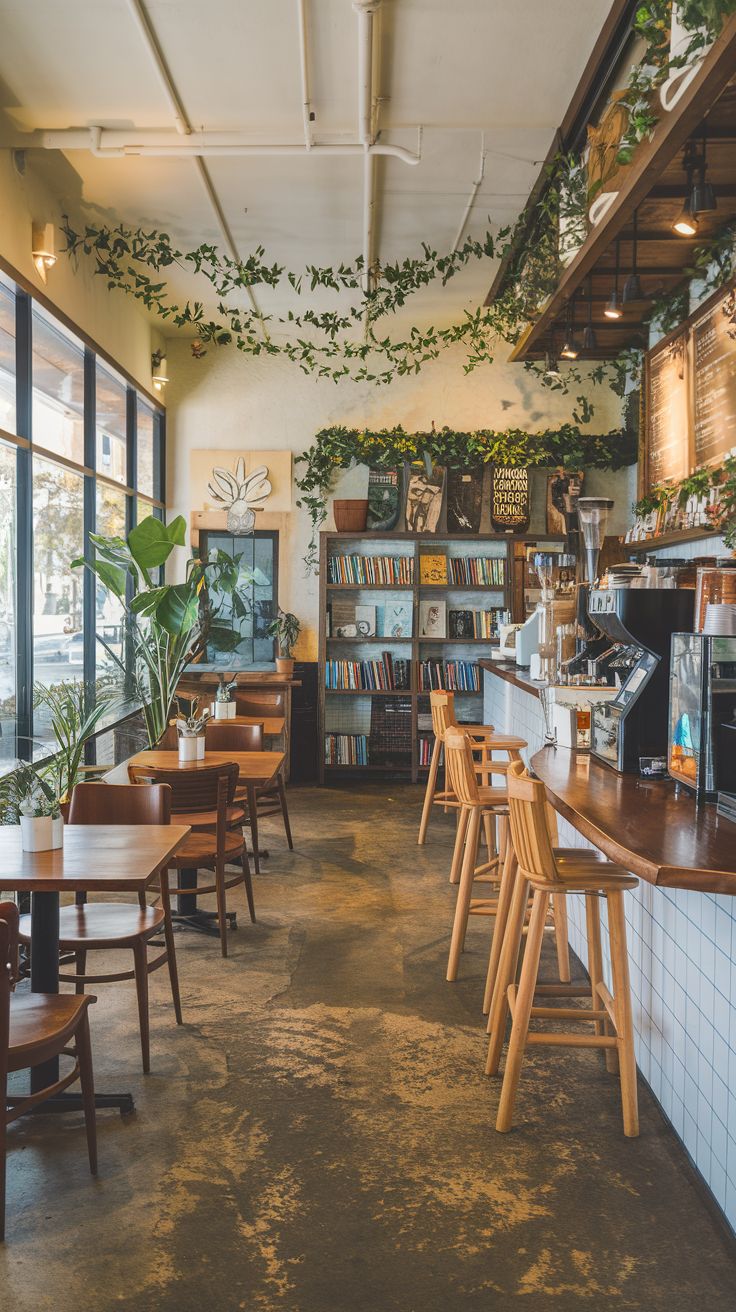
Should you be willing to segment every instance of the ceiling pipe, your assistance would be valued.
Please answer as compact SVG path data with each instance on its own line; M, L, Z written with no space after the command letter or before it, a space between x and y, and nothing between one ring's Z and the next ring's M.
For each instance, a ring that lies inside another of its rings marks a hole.
M94 128L40 130L14 139L10 149L35 148L62 150L89 150L99 158L119 158L138 155L150 157L200 156L263 156L326 155L362 155L366 148L358 142L312 143L308 152L305 143L251 141L237 132L191 132L184 138L172 133L133 129L123 130ZM394 144L376 142L367 148L370 154L394 157L411 166L420 163L421 149L416 152Z
M374 64L373 59L374 17L380 6L381 0L353 0L353 7L358 17L358 136L364 151L363 188L363 292L369 292L373 283L375 198L375 168L371 150L374 145L372 126L374 98ZM367 335L369 325L368 312L366 309L365 330Z
M471 192L451 251L454 255L461 242L480 187L483 183L486 156L485 147L485 134L481 132L481 145L479 171L478 176L472 185Z
M159 76L163 89L173 113L178 135L190 138L189 142L179 142L181 146L189 147L194 135L184 107L174 83L156 34L141 0L128 0L129 8ZM193 155L202 185L214 213L230 257L240 265L241 259L235 242L206 163L198 152L186 150ZM263 316L252 288L248 285L245 289L254 314L258 317L265 340L270 340ZM102 142L103 132L98 129L95 154L103 154Z
M303 125L305 146L308 152L313 147L312 123L312 110L309 89L309 79L307 33L307 0L297 0L299 33Z

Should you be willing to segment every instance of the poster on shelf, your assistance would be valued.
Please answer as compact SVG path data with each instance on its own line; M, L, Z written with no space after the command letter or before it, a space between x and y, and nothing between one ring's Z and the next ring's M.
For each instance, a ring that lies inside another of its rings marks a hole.
M480 529L482 505L483 466L466 470L450 469L447 476L447 531L451 533L477 533Z
M442 505L445 481L445 468L433 465L429 473L423 464L412 464L410 467L406 501L405 524L406 529L411 532L433 532L437 529Z
M436 600L426 600L420 601L419 616L419 637L444 639L446 635L446 602L442 599Z
M382 625L382 632L380 636L405 639L413 636L413 606L411 602L393 602L383 606Z
M521 468L500 466L494 466L492 476L491 503L491 518L494 531L507 532L525 532L529 527L530 511L529 471L526 467Z
M577 502L582 492L584 477L584 471L567 471L561 468L547 474L546 514L546 531L551 534L567 536L578 530Z
M355 605L355 624L358 637L372 637L376 636L376 605Z
M369 469L367 529L374 531L390 531L395 528L399 518L401 477L398 470Z
M336 638L352 638L357 636L356 607L353 602L333 599L331 606L331 625L332 635Z

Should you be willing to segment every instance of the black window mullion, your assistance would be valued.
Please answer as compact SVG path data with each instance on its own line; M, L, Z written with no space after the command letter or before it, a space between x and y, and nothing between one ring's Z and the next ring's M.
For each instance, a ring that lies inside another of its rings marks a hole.
M166 425L165 414L159 411L155 411L153 425L153 497L165 504L166 498Z
M30 741L33 731L33 603L34 599L33 548L32 453L28 448L18 448L16 455L16 524L17 540L16 563L16 713L17 755L29 760L33 753ZM32 440L32 302L30 296L18 288L16 292L16 415L18 435Z
M127 482L129 487L136 487L137 439L137 402L135 390L129 387L127 391L126 410L127 466ZM132 635L126 630L124 641L124 660L126 672L124 694L127 700L134 696L133 670L134 658ZM135 496L126 495L126 537L135 526L137 509ZM126 599L129 604L133 596L133 578L129 575L126 582Z
M84 363L84 462L88 469L96 470L96 359L93 351L86 348ZM83 676L87 686L94 687L96 668L96 591L95 580L89 571L85 570L83 602ZM96 482L93 476L85 474L83 511L84 519L84 556L89 557L93 550L90 535L96 531Z

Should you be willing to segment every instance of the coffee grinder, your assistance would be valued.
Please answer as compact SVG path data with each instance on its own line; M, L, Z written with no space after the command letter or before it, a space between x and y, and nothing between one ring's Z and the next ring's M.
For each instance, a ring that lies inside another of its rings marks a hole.
M609 515L614 503L612 499L603 497L584 497L577 500L578 518L583 539L584 551L581 556L584 569L584 578L576 586L576 654L567 664L567 675L594 675L597 682L604 674L608 683L613 683L613 674L608 670L606 657L611 650L611 641L593 621L589 614L589 599L597 577L600 552L604 540Z

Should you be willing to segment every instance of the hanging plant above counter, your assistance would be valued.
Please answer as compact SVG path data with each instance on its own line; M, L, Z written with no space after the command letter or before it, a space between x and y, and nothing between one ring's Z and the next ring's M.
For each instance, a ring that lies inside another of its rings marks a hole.
M326 516L328 499L338 471L359 464L375 469L399 469L406 463L418 461L453 469L467 469L491 463L516 468L535 466L616 469L637 463L636 440L626 432L617 431L604 435L583 434L575 424L565 424L556 429L535 433L520 429L460 432L445 428L408 434L399 426L374 432L337 426L320 430L310 448L297 458L297 462L306 466L304 473L295 480L301 495L297 505L307 510L311 520L312 532L306 558L308 572L315 572L317 563L317 533Z

